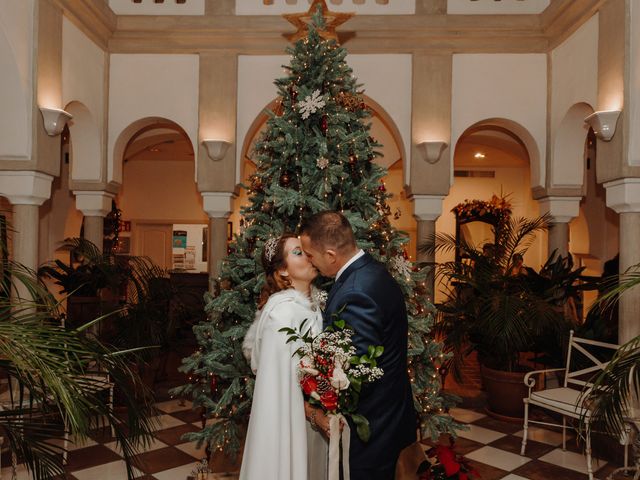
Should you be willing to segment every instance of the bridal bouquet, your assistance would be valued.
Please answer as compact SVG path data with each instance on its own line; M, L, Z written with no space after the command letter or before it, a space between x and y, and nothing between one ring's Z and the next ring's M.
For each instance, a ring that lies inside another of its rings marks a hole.
M376 359L380 357L385 349L381 346L369 346L367 354L358 356L352 341L353 329L345 324L344 320L337 320L317 336L311 336L308 330L304 331L304 321L299 330L288 328L280 329L289 336L287 342L300 341L303 345L295 352L300 358L298 373L300 384L306 398L313 405L321 407L329 415L340 415L351 418L361 439L366 442L370 438L369 421L363 416L356 413L362 386L383 377L383 370L378 367Z

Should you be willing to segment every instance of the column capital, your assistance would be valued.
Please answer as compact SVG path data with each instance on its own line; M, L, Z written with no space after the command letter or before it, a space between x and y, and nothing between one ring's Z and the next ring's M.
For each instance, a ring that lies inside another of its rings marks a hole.
M51 187L54 176L35 171L0 171L0 195L5 196L14 205L33 205L40 206L51 197Z
M606 191L606 205L618 213L625 213L640 212L640 178L624 178L604 183Z
M410 199L412 201L414 210L413 216L418 221L436 221L442 213L442 206L445 195L421 195L417 194L411 196Z
M115 196L112 192L101 191L74 190L73 192L76 197L76 208L82 212L84 216L89 216L104 217L112 210L112 201Z
M564 196L547 196L549 197L540 198L538 201L541 214L549 213L552 217L552 223L568 223L579 215L579 208L582 197L578 196L574 197Z
M233 199L236 197L234 193L230 192L201 192L203 199L203 208L210 218L228 218L233 210Z

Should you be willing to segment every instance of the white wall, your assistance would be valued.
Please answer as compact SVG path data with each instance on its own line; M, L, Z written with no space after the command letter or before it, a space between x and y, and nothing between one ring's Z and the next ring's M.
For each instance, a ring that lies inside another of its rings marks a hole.
M168 0L163 3L157 3L153 0L144 0L140 3L135 3L131 0L109 0L109 7L118 15L204 15L205 11L205 0L189 0L181 4L176 3L174 0Z
M112 54L110 59L108 164L108 179L118 182L122 182L122 158L114 159L114 149L116 141L124 129L136 120L148 117L159 117L168 119L176 123L185 130L191 141L195 152L197 152L198 108L199 57L194 55L146 54Z
M414 14L416 0L392 0L385 4L374 0L361 0L357 1L351 0L327 0L327 5L330 11L343 12L354 12L360 15L385 15ZM273 0L272 5L265 5L264 0L241 0L236 2L236 15L279 15L285 13L296 13L303 12L309 9L310 0Z
M67 106L72 102L80 102L85 108L72 105L66 108L74 115L71 125L73 156L71 176L75 180L100 180L105 140L103 136L105 95L105 69L106 53L92 41L64 16L63 21L62 82L63 105Z
M380 54L362 55L347 55L346 60L360 83L364 85L365 94L373 99L382 107L395 123L400 133L405 151L410 153L411 131L411 92L412 58L407 54ZM281 66L290 64L290 56L245 56L241 55L238 59L238 108L236 148L236 183L240 182L242 147L250 126L266 105L276 98L277 90L273 83L275 79L287 76ZM405 168L405 182L408 182L410 172Z
M0 157L15 159L28 159L31 155L31 121L32 117L31 108L33 96L32 91L32 66L34 5L32 0L24 0L18 1L0 1L0 106ZM58 107L61 105L50 105Z
M539 160L534 158L530 149L532 167L531 178L531 187L544 184L545 174L544 156L546 148L547 67L545 54L455 54L453 59L452 102L452 133L451 144L455 146L461 134L469 127L480 121L493 118L507 119L520 125L531 135L540 156ZM455 149L450 148L452 157Z
M126 163L124 181L118 196L118 205L122 210L123 220L144 221L153 221L159 223L205 223L209 220L203 210L202 197L197 190L194 178L194 166L193 162L181 160L133 160Z
M551 186L582 186L584 179L583 147L588 130L583 121L584 117L591 113L593 107L597 105L598 79L598 15L596 14L564 42L551 52L551 80L550 145ZM581 103L586 104L579 108L571 107Z
M536 14L540 13L549 6L551 0L529 0L525 1L519 0L502 0L498 1L494 0L447 0L447 14Z

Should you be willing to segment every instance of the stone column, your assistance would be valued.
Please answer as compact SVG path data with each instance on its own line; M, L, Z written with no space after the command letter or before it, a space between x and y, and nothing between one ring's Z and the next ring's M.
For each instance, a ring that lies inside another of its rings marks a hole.
M114 194L102 191L73 191L76 198L76 208L82 212L84 216L84 238L94 244L102 251L104 234L103 230L104 226L104 218L111 210L112 202Z
M212 292L216 281L220 273L220 262L227 256L227 222L233 208L232 202L235 197L234 193L226 192L202 192L204 209L209 217L208 250L209 287Z
M607 206L620 214L619 249L619 273L625 273L629 267L640 264L640 250L637 245L640 238L640 178L625 178L605 183ZM619 343L625 343L640 334L640 322L638 322L638 312L640 312L640 286L637 286L621 295L619 303L619 332L618 339Z
M414 217L417 222L417 243L420 245L432 241L436 231L436 221L442 213L442 202L445 197L441 195L412 195L411 199L414 209ZM417 252L417 262L423 262L435 265L435 253L425 253ZM434 285L434 269L427 281L427 291L431 301L433 301L435 288Z
M549 213L551 216L551 223L548 235L548 250L547 255L550 256L553 251L557 250L559 255L566 256L569 252L569 222L579 215L579 206L582 197L550 197L539 199L540 213L543 214Z
M1 171L0 176L0 195L5 196L13 204L13 230L10 235L12 244L13 260L35 271L39 264L38 254L39 222L39 206L51 197L52 176L34 171ZM27 293L26 289L18 284L17 298L25 298Z

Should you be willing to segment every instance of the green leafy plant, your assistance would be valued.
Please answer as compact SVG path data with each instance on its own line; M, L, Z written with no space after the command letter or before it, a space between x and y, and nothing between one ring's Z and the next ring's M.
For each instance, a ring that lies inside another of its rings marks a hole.
M637 336L620 347L604 370L599 373L592 380L595 386L589 391L583 392L583 401L592 406L590 413L590 428L607 432L619 438L624 434L626 426L626 418L637 418L640 406L640 336ZM632 267L618 278L618 282L610 282L610 287L602 297L591 308L614 307L621 296L633 288L637 288L640 283L640 264ZM587 428L583 418L581 424L582 429Z
M473 351L477 351L479 360L482 364L494 369L506 371L518 371L523 369L520 359L520 352L527 352L535 348L537 338L543 335L561 338L568 329L568 324L561 310L555 307L559 297L553 302L549 300L557 295L558 285L550 285L543 274L535 274L531 280L528 274L513 274L515 259L524 255L538 233L548 229L549 216L542 216L532 219L510 217L491 226L497 242L487 249L486 244L474 245L464 239L445 234L434 235L421 249L425 251L451 252L457 250L465 253L466 258L456 261L446 262L437 266L436 278L445 289L446 298L438 307L436 328L445 345L445 350L454 354L450 361L451 371L457 379L461 379L461 368L467 355ZM573 274L561 278L566 292L566 283L573 279ZM552 270L557 263L552 262L546 267Z
M61 248L70 252L70 257L74 260L67 264L60 260L56 260L39 268L38 276L51 278L56 285L60 286L62 294L86 297L95 297L99 295L101 290L107 288L117 293L127 281L129 273L129 257L120 257L112 253L102 253L96 245L83 238L67 238Z
M131 461L140 448L149 444L153 437L155 411L152 397L135 372L131 370L128 358L134 352L111 349L84 332L94 324L105 320L99 317L90 323L72 329L63 327L60 322L60 306L34 272L19 264L7 260L3 261L0 303L0 364L11 380L0 410L0 424L11 451L23 460L35 479L47 479L64 474L62 447L49 441L65 430L76 439L86 438L95 426L95 418L102 418L106 427L112 427L127 465L127 478L135 477ZM98 372L107 375L119 391L126 414L122 417L113 411L95 382L88 381L89 376Z

